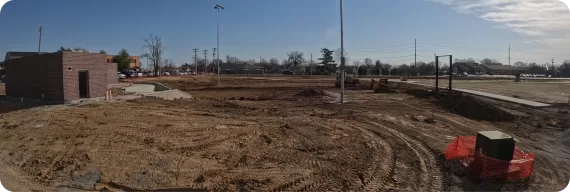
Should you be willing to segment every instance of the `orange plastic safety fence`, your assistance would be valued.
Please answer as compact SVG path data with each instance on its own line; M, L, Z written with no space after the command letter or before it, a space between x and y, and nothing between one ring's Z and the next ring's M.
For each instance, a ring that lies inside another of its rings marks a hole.
M476 136L458 136L453 142L449 144L445 154L446 159L450 160L453 159L459 159L468 169L471 173L479 179L488 179L505 178L509 180L528 178L531 174L534 162L534 155L530 153L526 153L516 147L513 154L513 160L509 161L505 161L492 158L479 153L475 153L475 146Z

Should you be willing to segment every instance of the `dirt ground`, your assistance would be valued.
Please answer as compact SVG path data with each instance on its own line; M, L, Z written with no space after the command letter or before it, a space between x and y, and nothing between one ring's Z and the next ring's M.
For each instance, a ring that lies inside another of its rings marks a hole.
M453 83L455 88L460 88L469 89L497 94L545 103L570 103L570 81L549 81L527 80L516 83L511 80L454 80ZM419 80L415 79L413 81L428 85L435 85L435 80L431 79L423 79ZM447 87L448 85L448 80L444 80L440 79L440 85Z
M546 110L536 110L494 101L479 100L515 114L516 119L470 120L462 105L453 108L443 107L433 98L421 98L400 92L395 94L375 93L370 90L347 90L346 95L347 104L338 105L339 95L332 78L222 78L222 87L216 87L217 79L209 77L170 77L154 79L168 86L186 91L193 95L194 99L169 101L153 98L142 98L129 101L91 103L73 106L63 105L0 112L0 168L0 179L5 187L14 190L62 191L75 190L146 191L287 191L458 191L486 190L559 191L568 185L570 177L570 146L563 145L563 134L570 126L569 116ZM441 152L458 135L474 135L481 130L500 130L516 137L518 148L536 155L534 171L528 182L494 183L473 184L466 176L447 166ZM435 123L423 122L428 117L436 119Z

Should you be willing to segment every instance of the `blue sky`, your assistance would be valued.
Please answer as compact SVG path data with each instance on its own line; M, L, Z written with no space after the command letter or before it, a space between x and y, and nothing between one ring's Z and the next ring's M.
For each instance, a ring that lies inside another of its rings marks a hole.
M221 12L221 30L220 59L228 54L244 59L274 58L285 59L288 51L302 51L308 60L311 53L316 61L321 47L336 49L340 47L339 0L164 0L99 0L95 1L59 0L14 0L5 4L0 13L0 54L10 51L37 51L38 27L44 26L42 51L56 51L60 46L71 47L83 47L93 51L103 50L112 55L124 47L133 55L143 54L142 39L150 34L161 36L166 46L165 56L178 64L186 62L192 63L193 48L208 49L208 59L212 57L212 48L216 47L216 2L227 8ZM345 48L351 61L367 58L397 64L414 62L414 39L416 37L418 61L432 61L434 54L452 54L457 58L469 58L481 59L488 57L508 64L508 45L512 46L512 63L519 60L541 63L549 62L552 57L557 62L570 58L570 14L567 7L557 0L344 0Z

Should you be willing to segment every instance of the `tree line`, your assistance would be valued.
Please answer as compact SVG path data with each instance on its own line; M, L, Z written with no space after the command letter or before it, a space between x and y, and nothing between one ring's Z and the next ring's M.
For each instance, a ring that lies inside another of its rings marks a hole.
M277 73L285 71L293 71L308 74L331 74L336 72L340 64L341 59L341 52L340 48L335 50L325 48L320 49L321 55L315 62L306 60L303 52L293 51L286 54L287 58L280 61L276 58L260 58L259 60L249 59L244 60L234 56L226 55L225 59L220 59L220 64L225 65L237 64L258 66L262 67L269 73ZM414 63L393 63L367 58L363 60L355 60L349 65L350 58L347 52L344 51L345 70L351 73L355 73L359 75L434 75L436 72L436 67L433 61L430 62L418 61ZM143 39L143 48L147 50L140 58L147 58L150 62L156 75L161 70L173 70L178 68L175 62L167 58L163 58L164 50L167 48L163 45L161 37L151 35ZM570 78L570 60L565 60L561 66L553 66L549 63L541 64L518 61L514 63L514 66L524 70L528 73L535 74L546 74L555 70L560 74L552 74ZM125 49L121 49L118 53L116 62L120 71L128 69L130 64L129 54ZM218 59L212 59L207 61L203 58L194 58L199 66L216 65ZM485 58L480 60L480 64L493 65L502 65L496 59ZM80 47L74 48L66 48L62 46L58 51L74 51L89 52L88 50ZM473 63L478 63L474 58L460 59L455 58L454 62ZM441 72L449 72L449 67L448 63L441 62L439 67ZM194 64L185 63L180 66L186 69L193 69ZM106 53L102 49L99 53Z

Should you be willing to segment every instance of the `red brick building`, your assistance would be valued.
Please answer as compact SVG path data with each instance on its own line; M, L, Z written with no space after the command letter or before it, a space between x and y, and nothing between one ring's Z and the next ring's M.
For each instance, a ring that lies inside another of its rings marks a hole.
M98 53L68 52L57 52L6 60L4 64L6 75L6 95L12 97L18 97L49 100L47 101L61 102L70 101L82 98L87 98L104 97L109 84L117 83L117 63L106 63L107 55Z
M131 69L136 68L140 68L140 60L139 56L130 56L129 58L131 62L130 61L130 66L129 66ZM106 62L109 63L117 63L117 60L118 56L114 55L108 55L106 59Z

